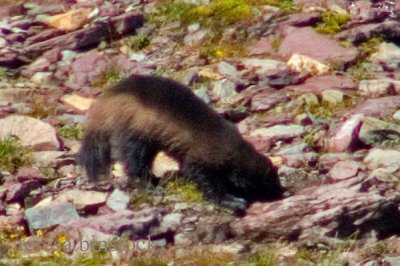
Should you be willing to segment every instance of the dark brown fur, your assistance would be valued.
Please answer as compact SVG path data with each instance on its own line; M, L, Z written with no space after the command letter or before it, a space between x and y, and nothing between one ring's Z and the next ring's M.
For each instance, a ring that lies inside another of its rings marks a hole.
M236 211L243 211L249 202L281 197L282 191L276 171L269 160L260 154L248 143L242 137L233 125L221 117L196 96L190 89L170 79L156 77L133 75L99 98L90 110L86 126L86 134L79 155L79 163L83 165L90 180L97 180L99 174L108 173L112 158L124 162L128 176L141 178L150 176L149 169L156 153L162 150L177 158L181 162L183 172L187 178L194 181L207 198Z

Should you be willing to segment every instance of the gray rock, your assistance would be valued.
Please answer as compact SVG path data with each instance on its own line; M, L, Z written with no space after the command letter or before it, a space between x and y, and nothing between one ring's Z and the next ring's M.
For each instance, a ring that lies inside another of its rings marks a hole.
M400 67L400 47L392 43L388 43L384 42L379 45L378 51L372 55L371 55L370 59L374 62L379 63L389 69L395 69Z
M26 209L25 213L27 218L28 224L30 229L42 229L49 228L55 225L62 224L68 221L75 220L79 218L79 216L74 206L70 203L63 203L61 204L56 204L47 206L37 207Z
M238 78L238 72L235 66L232 65L224 61L222 61L218 64L217 69L218 67L218 72L223 76L230 79L235 80Z
M231 81L227 79L221 79L223 80L219 80L212 83L212 89L213 95L215 98L215 100L227 101L229 97L230 97L236 94L236 85Z
M164 216L160 227L164 228L166 230L176 231L181 225L183 217L183 214L179 213L171 213Z
M106 205L115 211L123 210L126 209L127 206L130 200L130 199L129 195L125 193L118 189L115 189L107 200Z
M187 45L196 45L202 42L204 39L208 34L208 30L200 30L195 32L187 34L184 38L184 43Z
M345 179L356 176L361 167L361 164L355 161L348 160L346 161L341 161L335 164L331 170L329 172L330 177L335 180L340 180Z
M344 94L343 92L338 90L333 90L330 89L322 91L322 100L332 105L336 105L343 102Z
M399 140L400 136L400 126L396 124L380 120L376 118L372 117L364 117L363 122L359 135L359 139L365 144L375 146L381 145L385 143L390 144L390 142L394 144L397 142L397 144L400 144Z

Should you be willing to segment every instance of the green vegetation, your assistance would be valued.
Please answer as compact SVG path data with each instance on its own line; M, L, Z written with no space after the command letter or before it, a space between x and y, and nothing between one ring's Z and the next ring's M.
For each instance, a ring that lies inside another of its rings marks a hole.
M344 13L340 13L328 10L329 11L326 11L322 12L322 22L318 24L315 28L315 29L318 33L327 34L331 34L339 32L346 23L350 20L350 16L349 15Z
M150 43L150 37L147 35L139 33L135 36L130 36L126 38L123 40L123 44L125 45L132 50L138 51L143 49L149 45Z
M42 119L57 114L56 105L54 104L49 104L48 101L44 95L37 94L32 96L31 100L32 110L26 115L28 115L35 118Z
M7 75L7 68L1 67L0 68L0 81L2 81L6 79Z
M367 60L369 56L370 56L378 50L378 46L384 41L381 37L372 37L360 45L360 53L356 62L356 63L351 66L347 69L347 73L352 77L354 81L358 81L357 82L362 80L369 79L371 75L369 68L370 64Z
M100 75L93 80L92 79L92 84L93 86L105 89L114 85L120 82L124 77L124 75L122 71L118 68L114 66L108 66L99 74Z
M221 29L241 21L249 21L253 20L255 8L258 6L272 5L278 7L283 10L288 11L295 9L291 0L252 0L248 1L244 0L211 0L209 5L200 5L190 4L177 0L166 0L159 7L158 14L149 18L154 22L159 23L163 21L167 22L177 20L186 25L193 23L201 23L203 26L215 29Z
M58 128L58 133L61 138L68 139L75 139L79 140L83 138L84 133L83 128L80 124L65 124Z
M186 202L200 202L202 199L202 195L199 191L194 184L178 179L174 180L176 181L169 182L167 183L166 190L166 194L169 195L177 194L181 196L182 200Z
M23 166L29 166L32 162L32 155L30 150L22 146L19 140L13 137L5 139L0 140L0 169L3 169L13 173L19 168Z

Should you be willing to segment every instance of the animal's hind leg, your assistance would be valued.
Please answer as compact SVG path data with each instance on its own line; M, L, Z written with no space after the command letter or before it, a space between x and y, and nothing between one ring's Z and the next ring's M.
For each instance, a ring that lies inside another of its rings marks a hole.
M138 181L139 185L143 187L150 185L156 185L157 180L152 174L150 170L151 164L158 150L157 146L153 143L145 138L141 137L131 136L125 144L123 149L122 156L123 156L122 161L124 162L126 171L128 176L134 181Z
M82 141L82 145L78 154L78 164L83 166L90 181L97 181L100 174L108 177L111 163L110 152L111 149L108 136L97 132L88 132Z

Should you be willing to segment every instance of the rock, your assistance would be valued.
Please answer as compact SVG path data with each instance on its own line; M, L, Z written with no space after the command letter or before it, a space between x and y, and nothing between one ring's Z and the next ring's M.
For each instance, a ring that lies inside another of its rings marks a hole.
M15 136L19 138L23 146L31 147L35 151L59 150L60 144L58 140L55 128L50 125L32 117L16 115L11 115L3 119L0 119L0 139L3 138L3 139L11 136Z
M326 90L322 91L322 100L334 106L339 104L343 102L344 95L343 92L337 90L333 90L329 89L330 90Z
M45 18L43 22L48 25L59 30L68 31L73 31L78 29L85 25L88 21L88 17L92 10L91 8L77 8L79 9L74 9L64 13L52 16Z
M366 116L371 116L379 118L381 117L385 117L394 111L395 109L400 107L400 96L385 96L387 97L383 97L375 99L368 99L356 105L353 109L352 113L359 114L363 114Z
M89 109L92 104L94 100L90 98L86 98L76 94L68 94L61 97L61 101L74 109L79 112L85 112Z
M320 62L329 64L333 62L342 64L346 64L355 60L358 54L357 48L351 47L345 48L326 36L316 33L312 27L305 27L303 28L295 28L283 39L279 49L278 54L284 57L288 57L294 54L304 55ZM315 47L324 47L324 49L315 49Z
M10 202L17 201L21 201L26 197L28 196L31 191L40 187L41 183L37 180L29 180L22 183L10 184L6 184L7 192L6 201Z
M349 76L345 75L325 75L323 76L315 76L310 78L306 80L304 84L299 85L295 86L289 86L288 89L294 93L292 94L298 95L303 94L309 92L319 95L325 90L353 90L357 88L353 81Z
M199 77L202 77L207 78L213 80L219 80L223 78L223 76L218 73L217 73L212 69L208 67L205 67L201 69L198 74L199 74Z
M5 89L0 89L0 97L1 101L17 103L18 102L22 102L27 96L31 90L30 89L14 88L7 88Z
M377 79L375 80L364 80L360 81L359 86L359 91L361 95L370 97L371 98L389 95L392 94L398 94L400 91L400 81L399 81L392 79Z
M261 128L257 129L250 133L250 136L257 137L257 136L270 138L279 139L288 139L298 137L304 134L305 130L303 126L292 124L294 125L278 125L267 128Z
M274 154L279 155L298 154L299 154L305 151L308 146L306 143L298 143L300 144L292 145L288 146L281 149L276 153Z
M280 71L285 70L287 70L287 67L285 63L281 61L269 59L247 58L246 59L242 59L241 62L248 71L251 71L261 76L267 76L275 74Z
M373 149L371 150L370 150L366 157L365 156L364 162L367 166L369 169L374 170L379 168L383 168L393 172L399 169L400 167L400 152L396 150L387 150L377 149Z
M252 96L251 101L250 110L253 111L265 111L270 109L276 105L276 104L281 103L287 102L289 99L288 95L287 97L287 92L285 89L277 90L270 88L263 88L265 89L260 89Z
M74 206L70 203L63 203L61 204L54 204L46 206L42 206L26 209L25 213L28 223L29 228L32 230L49 228L55 225L67 223L65 222L73 220L80 218Z
M228 98L236 94L236 85L232 82L227 79L223 79L216 81L212 82L212 91L214 100L221 100L222 102L226 102L230 99Z
M284 23L292 26L300 27L313 26L318 22L321 21L321 13L317 11L314 11L310 12L305 12L290 14L287 21Z
M109 20L95 23L90 27L77 30L63 35L48 39L25 46L22 53L25 56L29 58L35 57L40 54L46 51L51 47L52 48L56 47L61 50L74 50L86 48L94 45L105 39L112 37L114 38L132 32L137 28L143 25L143 15L138 13L137 10L117 16L113 16Z
M169 156L165 153L163 152L159 152L156 156L152 164L152 173L157 177L164 177L168 174L174 173L179 171L179 163L174 159Z
M115 189L107 200L106 205L115 211L125 210L130 200L130 196L127 194L118 189Z
M31 77L31 81L35 83L36 84L40 85L50 81L53 75L53 73L49 72L37 72Z
M26 68L21 71L21 75L25 77L30 78L34 76L37 72L48 72L51 64L48 59L44 58L45 57L41 57L37 59Z
M60 161L62 156L66 154L65 152L61 151L42 151L38 152L33 152L33 158L37 167L49 167L56 166L59 161Z
M370 60L373 62L378 63L386 67L387 69L391 70L396 69L400 67L400 47L392 43L388 43L384 42L379 45L378 51L370 56Z
M318 154L314 152L301 152L303 153L281 155L283 162L284 160L284 165L297 168L304 167L310 165L315 165L318 161Z
M23 168L19 168L18 171L16 175L17 180L20 182L22 182L30 180L36 180L42 183L43 183L49 180L45 177L43 175L38 169L34 168L22 167Z
M335 35L337 38L344 39L354 43L360 43L365 41L375 36L380 36L384 39L390 39L394 36L399 36L400 27L400 23L396 21L387 20L387 21L375 23L362 24L358 26L355 26L347 30L345 30Z
M372 117L364 117L362 126L359 134L359 138L364 144L374 146L378 146L382 145L386 141L390 141L396 142L400 135L400 126L396 124L380 120L376 118Z
M328 147L329 152L343 152L351 149L354 144L358 138L358 135L362 124L362 120L364 116L360 114L357 114L352 116L343 123L333 135L329 140Z
M35 207L39 207L58 204L71 203L79 210L83 210L91 212L101 206L105 204L107 195L106 193L94 191L87 191L76 189L71 189L73 190L68 190L60 192L57 196L44 199L38 203Z
M361 167L360 163L351 160L347 160L345 161L341 161L335 164L331 170L329 172L330 177L335 180L340 180L350 178L356 176Z
M250 46L246 48L247 51L250 56L266 54L270 53L273 51L273 47L272 45L273 41L272 38L264 37L262 37L254 43L250 44Z
M190 239L188 235L184 233L177 233L179 234L175 234L174 239L174 244L178 246L183 246L188 247L193 244L193 243Z
M229 244L213 245L211 247L211 252L220 253L225 253L237 255L237 254L241 254L245 252L249 251L249 248L242 244L238 243L233 243Z
M175 231L183 225L180 224L182 223L183 215L184 214L179 213L171 213L164 216L160 226L161 227L165 230L171 231Z
M329 66L311 58L310 57L298 54L293 54L290 58L287 63L288 66L294 70L299 72L303 71L316 75L326 74L329 70Z
M238 72L235 66L232 65L224 61L220 61L222 62L219 62L217 67L220 74L225 77L232 80L236 80L238 77Z
M187 45L196 45L200 44L209 33L209 31L207 30L201 30L187 34L184 38L184 43Z

